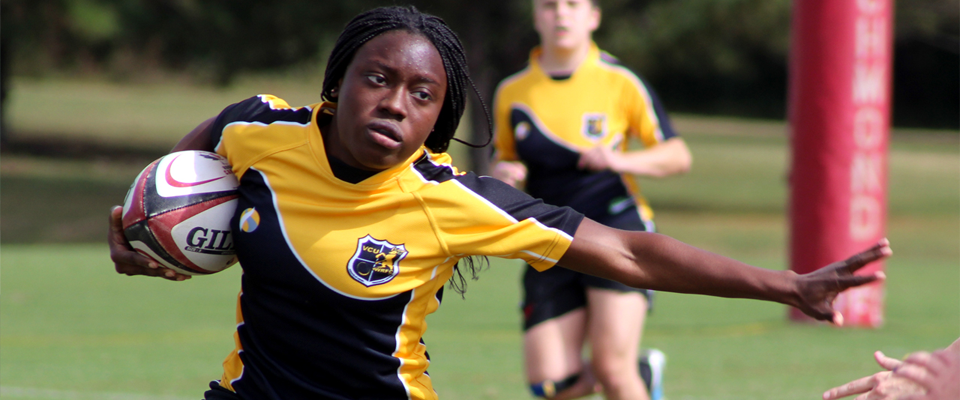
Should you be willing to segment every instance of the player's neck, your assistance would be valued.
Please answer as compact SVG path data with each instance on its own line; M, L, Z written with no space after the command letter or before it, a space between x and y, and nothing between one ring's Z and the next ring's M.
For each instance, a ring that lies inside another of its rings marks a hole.
M537 60L542 70L549 75L556 74L572 74L588 56L590 50L591 42L586 40L582 45L571 48L562 48L554 46L550 47L546 46L542 47L543 51L540 54Z

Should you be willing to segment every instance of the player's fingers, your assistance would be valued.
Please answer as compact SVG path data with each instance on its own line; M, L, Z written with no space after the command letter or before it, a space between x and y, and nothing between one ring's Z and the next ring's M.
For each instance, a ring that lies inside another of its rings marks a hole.
M110 246L110 259L116 264L118 268L122 265L127 265L151 269L155 269L159 267L157 263L148 257L131 250L126 246L125 242L122 244L115 241L111 241Z
M187 280L191 278L191 276L178 273L172 270L168 269L164 271L163 278L174 281L183 281Z
M945 370L944 371L952 369L954 372L960 365L960 352L954 351L948 348L937 350L931 353L933 357L937 359L941 364L941 370Z
M154 276L163 276L163 271L158 268L149 268L134 264L128 263L115 263L115 268L117 273L126 275L131 276L139 275Z
M881 271L876 272L876 273L868 275L849 275L836 278L837 284L839 286L839 290L842 291L852 287L860 286L872 282L885 279L885 274Z
M581 153L578 161L578 165L581 169L588 168L595 164L595 158L593 149L585 152Z
M875 384L874 376L868 376L850 382L846 384L827 390L823 395L823 400L833 400L849 396L854 394L863 393L872 389Z
M930 353L921 351L910 354L904 361L904 367L913 365L921 367L925 369L935 376L940 374L938 373L945 368L945 363L940 359Z
M118 230L118 228L122 227L122 206L114 205L110 211L110 216L109 221L111 229Z
M128 265L126 266L118 266L118 272L133 276L134 275L141 275L155 277L159 277L173 281L182 281L192 278L188 275L180 274L173 270L164 267L152 268L154 269Z
M111 260L119 267L121 265L127 265L151 269L155 269L159 267L159 265L151 259L136 252L123 248L113 248L112 246L110 256Z
M868 249L856 254L842 262L846 270L851 273L872 262L892 255L892 250L889 245L889 241L885 237Z
M109 224L108 239L111 242L125 243L127 239L123 236L122 221L122 207L118 206L114 206L110 211L108 223Z
M926 393L919 393L915 394L910 394L898 397L897 400L928 400L930 399L927 395Z
M880 366L889 371L895 369L903 363L899 360L894 358L888 357L881 351L876 351L874 354L875 359Z
M122 224L122 206L114 206L110 211L110 229L108 233L108 243L110 250L110 256L115 265L117 272L124 274L131 275L144 274L136 272L138 268L155 269L160 266L151 259L136 252L132 249L123 233Z
M579 158L577 164L578 169L585 169L587 165L587 162L586 153L582 153Z
M525 165L525 164L518 162L514 164L516 171L518 171L521 175L525 176L527 173L527 169Z
M830 303L830 300L822 299L813 303L801 304L799 309L809 316L817 320L832 322L836 324L839 313L833 309ZM840 322L842 325L842 315L840 318Z
M907 364L898 368L894 371L892 373L896 376L908 379L918 384L923 387L929 387L936 383L936 377L930 373L932 370L915 365Z

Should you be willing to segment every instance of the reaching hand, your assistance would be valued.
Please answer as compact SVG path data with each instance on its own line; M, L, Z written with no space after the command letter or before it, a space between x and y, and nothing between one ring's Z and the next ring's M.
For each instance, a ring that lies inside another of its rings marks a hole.
M901 366L897 367L893 372L894 377L908 380L922 387L923 391L900 398L904 400L953 400L960 399L960 353L949 349L941 349L932 353L922 352L913 353L906 358Z
M495 164L493 169L491 172L492 177L500 180L514 187L518 187L526 179L527 171L526 167L522 162L506 161L500 161Z
M833 263L818 270L798 277L798 291L799 303L797 307L806 314L816 319L831 321L839 326L843 324L843 316L833 309L833 302L839 293L849 288L858 286L886 278L882 271L867 275L853 275L857 270L874 261L890 256L892 252L886 239L882 239L872 247L845 260Z
M581 153L578 163L578 168L596 172L608 170L612 170L617 171L616 166L619 160L620 155L608 147L600 145Z
M133 250L124 235L122 225L122 207L114 206L110 213L108 239L111 260L115 263L115 268L118 273L130 276L137 275L158 276L169 280L182 281L191 277L161 266L153 260Z
M852 381L843 385L830 389L822 395L824 400L833 400L857 394L862 394L854 400L873 400L892 399L899 394L912 392L920 388L904 379L898 378L892 378L892 370L901 365L901 361L885 356L881 351L875 351L874 356L878 364L886 370L884 371Z

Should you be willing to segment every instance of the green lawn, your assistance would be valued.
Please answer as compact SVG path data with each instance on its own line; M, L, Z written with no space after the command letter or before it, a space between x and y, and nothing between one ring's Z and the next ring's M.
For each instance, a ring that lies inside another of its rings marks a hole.
M66 161L3 155L0 164L0 399L123 399L156 400L198 399L209 380L219 378L221 361L231 349L240 268L180 283L114 274L104 245L106 209L121 200L131 180L146 162ZM822 325L799 325L786 322L784 306L759 302L659 293L643 342L664 350L669 358L665 386L670 400L817 399L825 389L877 370L870 354L878 348L897 358L912 350L942 347L960 336L960 151L957 134L919 134L896 135L891 152L888 233L896 253L887 263L886 325L879 329L839 329ZM656 211L659 230L686 242L766 268L783 269L786 264L785 170L788 157L782 122L708 119L684 116L675 121L694 152L694 169L677 179L641 181ZM47 132L153 147L169 147L183 131L229 103L256 91L273 91L286 97L310 99L307 88L268 83L280 89L211 91L138 85L127 90L103 84L17 82L10 122L25 134ZM450 292L441 310L430 318L426 338L433 361L430 372L442 399L528 399L521 371L519 319L519 265L495 259L491 268L469 286L465 302ZM44 118L28 111L47 104L75 122L68 130L62 121L37 122ZM143 110L142 128L116 115Z
M131 399L162 395L196 399L207 381L218 377L221 360L231 350L234 306L240 270L235 268L221 274L178 283L140 277L132 278L113 274L103 245L3 245L0 352L3 398L39 398L25 395L23 388L56 389L64 400L113 392ZM870 355L876 348L898 357L913 349L928 349L945 345L957 337L960 317L960 297L957 288L960 277L955 260L897 256L888 263L887 325L875 330L796 325L785 322L785 307L758 302L660 293L646 332L645 344L663 349L669 358L666 387L672 399L814 399L821 390L875 370ZM521 372L518 300L518 265L497 261L477 282L471 282L465 301L449 295L440 311L429 319L430 327L426 337L433 359L430 372L443 399L526 398ZM759 266L782 266L782 258L747 254L742 258ZM728 231L735 240L749 241L755 232ZM711 226L725 225L730 221L720 218L702 223Z

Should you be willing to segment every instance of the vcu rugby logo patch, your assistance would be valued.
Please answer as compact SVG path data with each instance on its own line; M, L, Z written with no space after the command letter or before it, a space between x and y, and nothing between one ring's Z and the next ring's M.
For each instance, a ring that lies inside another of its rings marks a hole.
M607 130L605 114L599 113L586 113L583 115L582 130L583 135L590 139L599 139L605 136Z
M383 284L390 281L398 274L401 261L407 256L408 252L403 244L396 245L389 242L375 239L369 235L359 239L355 254L348 262L347 269L350 276L357 281L367 287Z

